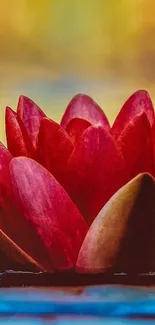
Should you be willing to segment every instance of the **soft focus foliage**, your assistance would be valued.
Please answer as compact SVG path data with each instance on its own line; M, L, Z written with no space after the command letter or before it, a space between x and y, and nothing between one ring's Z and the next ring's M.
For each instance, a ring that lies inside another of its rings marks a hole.
M59 120L60 116L69 100L75 93L84 92L92 96L104 109L111 122L122 105L126 97L137 88L148 88L154 100L155 94L154 90L155 66L154 60L155 50L155 25L154 21L155 11L155 5L153 0L109 0L88 0L84 1L70 0L8 0L0 2L0 107L0 121L1 121L6 101L11 107L16 107L16 98L22 93L35 99L50 116ZM4 134L3 127L0 122L0 135Z

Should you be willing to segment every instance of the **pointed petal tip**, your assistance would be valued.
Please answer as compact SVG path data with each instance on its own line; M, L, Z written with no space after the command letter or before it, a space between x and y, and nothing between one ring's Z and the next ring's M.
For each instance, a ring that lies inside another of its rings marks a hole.
M123 157L112 137L107 130L100 126L90 126L83 132L68 161L68 192L89 224L90 224L107 201L122 185L128 181L128 176Z
M133 178L130 182L134 180L140 179L142 180L145 179L143 180L147 179L145 180L150 179L153 181L155 180L153 176L151 176L153 175L147 172L142 172L144 173L140 173L134 178Z
M134 118L139 114L143 112L145 112L149 121L151 126L154 122L155 118L154 109L152 101L148 91L141 89L142 90L138 90L130 95L125 102L122 107L113 123L111 130L111 133L116 140L126 125Z
M84 119L80 118L73 118L68 124L66 128L66 131L70 137L73 144L75 145L78 141L80 137L85 130L86 129L93 124L91 124L91 123Z
M19 108L20 109L23 104L26 103L30 105L31 104L32 106L32 104L36 106L41 112L41 110L38 105L33 101L35 100L33 100L29 97L25 95L20 95L18 99L17 108L17 113Z
M104 112L98 104L88 95L79 93L72 98L67 107L63 115L60 123L62 127L66 128L69 122L74 118L82 118L86 120L92 124L93 125L101 125L105 127L105 128L109 130L110 128L109 122Z
M25 127L25 126L20 116L9 107L6 107L5 117L6 137L7 141L7 145L9 150L13 156L19 156L21 155L26 156L35 157L35 149Z
M40 121L41 123L42 118L46 116L45 114L37 104L29 98L23 95L19 97L19 100L17 106L17 113L18 115L22 120L24 124L31 139L34 146L36 147L37 138L40 126Z
M146 112L143 111L138 114L130 121L126 125L118 137L117 144L124 157L129 174L130 178L131 179L141 172L148 172L153 175L155 174L153 158L153 148L152 133L151 126L147 117Z
M47 118L43 118L41 122L38 137L37 149L37 153L38 161L53 174L60 184L65 185L66 181L67 173L66 174L67 166L67 162L73 149L73 145L71 139L66 131L59 124L52 120Z
M11 107L7 106L6 106L5 110L5 114L12 113L12 114L16 114L16 113Z
M25 95L20 95L18 99L18 104L20 101L20 103L25 100L27 100L30 101L28 100L32 101L32 99Z

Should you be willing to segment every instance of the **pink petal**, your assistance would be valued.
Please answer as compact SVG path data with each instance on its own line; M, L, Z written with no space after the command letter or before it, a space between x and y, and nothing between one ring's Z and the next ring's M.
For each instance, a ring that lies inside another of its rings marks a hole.
M9 165L12 159L13 158L11 154L5 147L1 142L0 144L0 228L3 228L4 230L4 224L6 223L6 219L4 216L4 223L2 220L3 212L4 214L3 208L4 206L7 210L9 205L9 204L8 200L10 195L12 195L11 183L10 178ZM6 200L4 199L5 193L7 193L7 197Z
M154 116L154 110L152 102L150 97L147 91L143 90L139 90L131 95L125 103L116 118L112 127L111 132L112 136L116 139L117 139L121 132L128 123L130 121L134 118L139 114L143 112L145 112L151 125L152 126L155 117Z
M14 158L11 163L10 166L16 203L21 212L21 225L23 221L29 230L25 231L25 228L21 227L20 226L21 232L23 228L23 237L27 238L27 234L29 234L29 239L39 252L41 247L44 247L49 257L54 269L67 269L74 266L80 247L88 229L86 224L80 213L63 188L49 172L36 162L27 158L21 157L19 158ZM29 232L36 234L41 243L41 246L35 245L35 239Z
M127 177L123 158L110 134L102 127L95 127L91 126L85 130L70 157L68 164L68 187L67 189L70 195L76 203L82 214L84 216L88 223L91 223L108 199L127 181Z
M134 177L138 174L142 172L147 172L151 174L155 174L154 172L153 153L153 148L151 128L150 124L147 117L145 113L141 113L143 114L138 115L131 121L127 125L123 130L117 140L117 144L121 151L123 155L130 175L130 179Z
M93 125L102 126L106 129L109 130L110 126L107 118L103 111L99 106L92 98L87 95L83 94L79 94L73 97L73 98L68 105L63 116L60 124L61 124L63 128L66 128L69 122L74 118L81 118L86 120L92 124Z
M36 143L40 125L41 119L46 116L42 110L37 106L37 104L32 101L32 100L25 96L20 96L17 108L17 113L23 121L27 130L28 133L31 138L33 145L36 146Z
M26 156L34 158L35 156L35 150L33 146L29 136L21 119L20 118L11 108L7 107L6 110L6 131L7 145L9 150L13 156Z
M66 129L66 131L69 135L73 144L75 145L78 141L79 137L81 136L85 129L89 127L90 125L91 127L91 123L86 120L79 118L74 118L67 124Z
M120 189L108 202L98 215L91 226L85 238L79 253L77 264L77 271L87 273L116 272L127 272L133 274L154 271L155 269L155 256L154 254L155 240L155 184L154 179L149 175L145 174L140 174Z
M73 145L70 139L70 138L66 132L60 125L53 121L49 119L45 118L42 119L38 138L38 161L54 175L58 181L62 184L64 184L66 176L67 161L73 149Z

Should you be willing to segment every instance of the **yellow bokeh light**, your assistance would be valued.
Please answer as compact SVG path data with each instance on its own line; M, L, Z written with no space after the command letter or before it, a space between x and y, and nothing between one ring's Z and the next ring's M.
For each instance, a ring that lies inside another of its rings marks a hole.
M154 99L155 95L154 85L155 27L155 2L151 0L109 0L84 0L7 0L0 2L0 80L1 84L0 91L0 120L3 125L4 109L5 105L15 106L17 98L21 91L34 98L37 102L41 102L47 112L58 119L71 96L78 91L88 91L104 108L111 121L127 96L137 88L148 88ZM4 128L1 124L1 130L0 134L4 134ZM42 83L45 87L40 86Z

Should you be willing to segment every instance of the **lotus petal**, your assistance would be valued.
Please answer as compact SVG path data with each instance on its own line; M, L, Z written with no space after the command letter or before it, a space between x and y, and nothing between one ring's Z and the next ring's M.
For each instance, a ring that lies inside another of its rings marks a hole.
M60 125L53 121L49 119L45 118L42 119L38 138L38 149L37 153L38 161L54 175L58 181L62 184L64 184L66 176L67 161L73 149L73 145L69 136L67 133Z
M36 146L36 143L39 130L40 126L41 119L46 116L43 111L39 108L37 104L32 101L32 100L25 96L20 96L19 99L17 107L17 113L23 121L29 135L34 146Z
M140 173L147 172L153 175L155 174L154 168L153 155L153 147L151 127L147 117L145 113L141 113L143 114L138 115L131 121L127 125L123 130L117 140L117 144L121 151L125 160L128 171L131 179Z
M10 161L11 161L13 157L12 156L8 149L0 142L0 184L5 184L7 187L9 184L10 175L9 172L9 167Z
M103 111L99 106L92 98L87 95L83 94L79 94L73 97L73 98L68 105L63 116L60 124L61 124L63 128L66 128L69 122L74 118L81 118L86 120L92 124L93 125L102 126L109 131L110 127L110 126L107 118Z
M153 156L154 160L153 158L154 162L154 167L155 165L155 120L152 127L152 135L153 149Z
M6 230L6 228L10 228L10 222L8 225L7 221L7 217L5 216L4 215L4 210L5 212L9 210L11 215L10 220L11 220L13 221L12 217L14 212L14 208L12 211L12 208L10 204L10 197L12 201L12 192L10 174L9 169L9 165L12 159L13 158L11 154L5 147L1 142L0 145L0 228L2 228L5 232ZM5 226L7 222L7 226L5 228Z
M7 145L9 150L13 156L27 156L33 158L35 157L35 149L32 144L31 140L21 119L20 118L11 108L7 107L6 110L6 131Z
M68 163L68 187L67 189L70 195L76 203L82 214L86 218L87 223L91 223L106 202L128 179L123 158L116 145L111 135L104 128L91 126L84 131L70 157Z
M19 227L25 231L21 234L27 238L27 234L29 234L29 240L32 246L36 246L35 248L40 251L42 246L46 250L54 269L68 269L73 267L76 261L78 253L88 228L82 216L63 188L49 172L33 160L23 157L19 157L12 160L10 164L10 169L12 178L16 204L21 212L21 226L24 222L27 226L27 232L24 227ZM34 234L40 241L40 245L37 244L33 235Z
M89 127L90 125L91 127L91 123L86 120L85 120L81 118L74 118L67 124L66 129L66 131L69 135L73 144L75 145L78 141L79 137L81 136L85 129Z
M40 265L33 259L27 254L17 245L1 230L0 231L0 251L4 252L4 254L8 256L9 260L18 264L19 265L24 266L24 265L36 271L43 270L44 270L42 266Z
M77 270L80 272L97 273L110 271L111 272L128 272L134 273L154 271L155 269L155 256L154 252L155 242L155 180L148 174L140 174L124 186L111 198L97 216L90 228L87 234L80 250L77 262Z
M152 102L150 97L147 91L143 90L139 90L131 95L127 100L118 114L111 129L111 133L114 138L117 139L120 134L129 121L133 120L137 115L143 112L145 112L147 116L151 126L152 126L155 117L154 116L154 110Z

